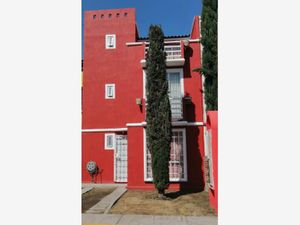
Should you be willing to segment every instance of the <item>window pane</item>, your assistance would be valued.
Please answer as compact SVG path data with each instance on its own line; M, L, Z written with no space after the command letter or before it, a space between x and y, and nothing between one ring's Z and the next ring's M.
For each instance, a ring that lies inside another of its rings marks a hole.
M115 46L115 36L113 35L106 35L106 47L109 48L114 48Z
M181 97L181 93L180 78L180 73L178 72L172 72L168 74L168 78L169 92L170 94L168 95L172 98L179 98Z
M109 36L108 39L109 39L108 44L109 42L109 47L113 47L114 43L114 39L113 36Z
M113 147L112 139L112 135L108 135L107 138L107 147L111 148L112 147Z
M112 85L107 85L106 88L106 97L112 97L110 98L114 97L114 93L115 89L114 91L115 87Z
M107 93L108 97L112 97L112 86L108 86L107 89Z
M172 134L172 139L170 151L169 172L169 178L172 179L176 179L178 180L184 178L184 163L183 142L183 131L173 131ZM146 154L146 178L151 180L152 176L151 159L151 155L149 150L147 147Z

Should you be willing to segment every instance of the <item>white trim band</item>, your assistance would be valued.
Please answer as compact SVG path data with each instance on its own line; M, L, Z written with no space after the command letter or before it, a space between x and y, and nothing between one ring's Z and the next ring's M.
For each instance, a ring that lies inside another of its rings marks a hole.
M202 122L192 122L182 121L178 121L176 122L172 122L172 125L175 126L204 126L204 123Z
M164 41L165 44L179 44L182 42L180 41L187 40L191 43L196 43L200 42L200 39L187 39L189 38L180 40L172 41ZM126 42L126 45L129 46L139 46L145 44L145 45L149 45L149 42L147 41L145 42Z
M179 58L175 59L166 59L166 65L167 67L178 66L183 66L185 62L185 58ZM142 59L141 61L140 59L140 62L143 68L147 67L146 66L146 59Z
M129 127L142 126L146 126L146 122L142 122L140 123L128 123L125 125Z
M82 132L114 132L123 131L127 131L127 128L104 128L102 129L82 129Z
M200 39L190 39L189 42L192 43L200 43Z
M172 122L172 126L204 126L204 123L202 122L195 122L179 121L175 121L177 122ZM127 123L126 126L131 127L142 126L146 126L147 124L146 122L143 122L139 123Z
M126 131L129 129L127 128L104 128L100 129L82 129L82 132L87 132L85 133L92 132L111 132ZM204 126L204 123L202 122L195 122L179 121L175 121L177 122L172 122L172 126ZM137 127L141 126L143 127L147 125L147 123L146 122L143 122L139 123L127 123L126 126L129 127Z
M137 46L142 45L145 43L143 42L127 42L126 45L129 46Z

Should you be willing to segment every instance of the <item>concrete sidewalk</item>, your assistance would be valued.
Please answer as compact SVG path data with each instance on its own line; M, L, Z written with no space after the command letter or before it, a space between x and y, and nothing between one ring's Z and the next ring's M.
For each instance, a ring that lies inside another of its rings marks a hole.
M201 217L187 216L165 216L143 215L131 215L109 214L82 214L82 224L91 224L120 225L217 225L217 217L209 217L205 216Z

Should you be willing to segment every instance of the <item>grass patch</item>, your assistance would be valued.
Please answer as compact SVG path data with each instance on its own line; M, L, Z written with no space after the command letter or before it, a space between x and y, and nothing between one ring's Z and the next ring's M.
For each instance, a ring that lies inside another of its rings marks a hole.
M155 215L171 215L194 216L214 216L216 215L214 211L209 204L209 197L208 192L203 191L203 192L192 193L186 192L173 192L168 191L166 195L167 195L167 200L162 200L157 198L157 191L128 190L118 201L112 208L109 213L118 214L132 214Z
M83 194L82 197L82 213L83 213L96 204L103 198L107 195L114 191L116 189L114 188L93 188L92 190L88 192Z

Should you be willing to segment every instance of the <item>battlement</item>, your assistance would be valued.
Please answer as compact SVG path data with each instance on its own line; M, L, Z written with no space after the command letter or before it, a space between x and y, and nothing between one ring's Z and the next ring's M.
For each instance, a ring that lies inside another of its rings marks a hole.
M109 21L113 22L113 20L116 20L120 22L123 21L134 21L135 23L136 13L134 8L123 8L121 9L117 9L99 10L85 11L85 20L88 21L92 21L96 22L99 21Z

